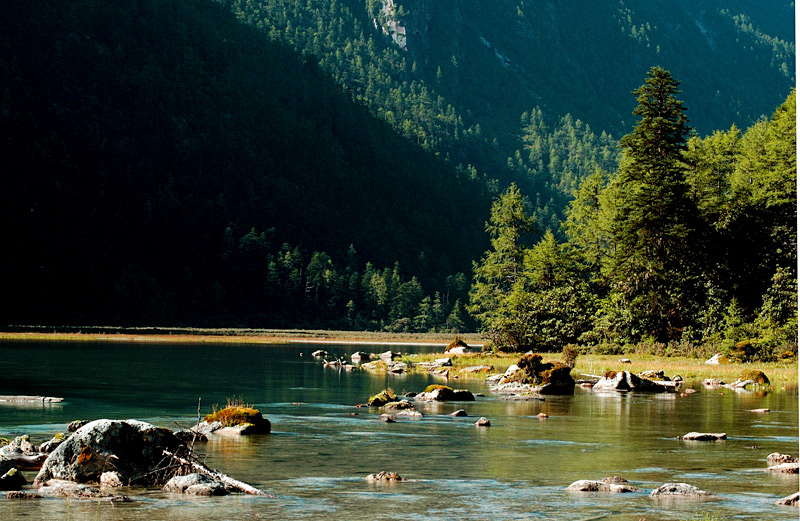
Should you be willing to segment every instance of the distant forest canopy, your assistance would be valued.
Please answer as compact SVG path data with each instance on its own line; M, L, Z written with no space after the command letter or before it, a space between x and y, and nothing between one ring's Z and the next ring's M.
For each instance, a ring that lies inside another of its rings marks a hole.
M357 1L134 0L60 2L11 0L0 7L0 74L9 79L0 88L1 155L7 170L6 190L0 194L0 239L15 252L0 259L1 280L13 305L0 320L7 323L197 325L463 331L477 327L466 311L473 263L491 244L484 227L493 200L513 182L530 200L534 242L551 232L555 241L569 240L567 204L593 180L618 170L621 154L616 137L632 126L630 91L640 84L650 63L669 64L682 72L689 116L709 129L739 123L745 128L782 102L794 80L794 48L779 9L755 16L749 1L701 11L683 1L674 20L659 8L630 0L592 14L570 3L492 3ZM609 42L597 42L598 34L577 30L574 16L616 24ZM704 37L687 63L678 59L686 42L698 42L696 32Z

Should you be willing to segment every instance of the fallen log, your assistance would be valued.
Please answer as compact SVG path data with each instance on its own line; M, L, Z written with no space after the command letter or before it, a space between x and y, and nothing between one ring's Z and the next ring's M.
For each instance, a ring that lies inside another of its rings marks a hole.
M268 493L250 485L232 478L218 471L210 469L199 463L181 457L167 450L163 450L163 454L170 457L182 465L191 467L195 471L221 483L229 488L253 495L275 498L274 494Z
M0 403L4 402L7 403L40 403L44 404L53 403L60 403L64 401L64 399L60 397L34 396L21 395L0 395Z
M27 454L16 452L11 452L0 455L0 459L9 461L11 465L19 470L23 470L30 471L35 470L39 472L48 456L48 454L44 453Z

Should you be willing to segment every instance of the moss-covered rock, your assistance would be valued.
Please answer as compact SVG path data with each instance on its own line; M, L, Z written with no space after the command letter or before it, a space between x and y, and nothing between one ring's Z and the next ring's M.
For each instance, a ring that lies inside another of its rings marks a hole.
M381 407L391 402L395 402L398 400L395 392L391 389L386 389L373 396L368 400L367 405L371 407Z
M475 399L474 395L469 390L455 390L447 386L434 384L427 387L424 392L416 396L415 399L419 401L474 401Z
M221 423L223 427L240 427L242 434L265 433L269 433L271 426L269 421L263 417L260 411L251 407L236 405L231 405L207 415L203 420L209 424L216 422Z
M742 381L751 380L753 383L765 385L769 385L770 382L768 378L762 371L756 370L746 370L739 376L739 380Z

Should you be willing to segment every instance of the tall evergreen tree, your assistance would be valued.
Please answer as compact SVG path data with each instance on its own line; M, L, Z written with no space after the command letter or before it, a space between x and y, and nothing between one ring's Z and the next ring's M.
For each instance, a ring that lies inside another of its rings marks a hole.
M474 283L470 293L470 306L468 310L477 318L489 336L495 343L506 344L508 340L497 341L503 336L504 325L511 311L509 299L517 284L524 284L523 275L525 248L523 238L537 230L536 221L527 208L528 203L516 185L512 184L508 189L495 200L492 206L490 221L486 223L486 231L490 234L492 249L485 253L481 261L473 263ZM510 343L514 344L513 338Z
M698 230L697 210L689 196L682 155L686 148L686 137L690 130L682 101L676 98L679 83L664 69L656 66L649 71L646 83L634 91L639 103L633 114L641 118L634 130L620 141L623 157L616 181L619 191L617 215L611 229L611 236L616 248L610 254L605 272L611 283L612 299L622 303L627 310L621 333L632 338L650 334L660 340L669 340L680 336L683 327L691 322L691 312L698 298L699 267L696 242Z

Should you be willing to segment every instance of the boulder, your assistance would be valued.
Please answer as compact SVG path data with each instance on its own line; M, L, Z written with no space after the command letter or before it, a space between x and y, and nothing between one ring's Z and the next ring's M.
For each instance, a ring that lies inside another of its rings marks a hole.
M87 420L75 420L68 424L67 428L67 432L72 433L76 431L80 428L90 422Z
M403 362L395 361L393 362L387 362L386 366L386 370L391 373L399 374L405 372L408 366Z
M666 380L663 370L649 370L641 372L638 376L641 378L651 380Z
M655 489L650 493L650 497L655 498L706 498L715 497L715 495L691 485L684 483L666 483Z
M618 363L623 364L632 364L632 362L630 359L626 358L622 358L618 360Z
M202 496L219 496L229 494L224 485L206 476L196 473L186 475L173 477L164 485L163 489L168 492L179 493Z
M721 364L728 363L728 361L726 357L722 354L721 353L717 353L709 359L704 362L707 365L717 365Z
M473 424L479 427L488 427L491 425L489 420L485 417L481 417Z
M776 465L786 463L796 463L800 460L787 454L782 454L775 452L777 453L772 453L767 456L767 461L768 465Z
M313 352L312 355L314 357L323 357L328 356L328 352L320 349Z
M0 490L5 491L10 491L19 490L28 483L22 473L15 468L12 468L0 476Z
M800 507L800 492L795 492L797 493L792 494L777 501L776 504L780 505Z
M111 495L100 491L98 488L72 481L55 479L51 479L38 488L38 494L47 497L66 497L84 499L96 499L111 498Z
M421 393L416 396L414 400L421 401L476 401L474 396L469 390L455 390L447 386L441 385L430 385Z
M379 358L385 361L390 362L401 356L401 354L399 353L394 352L390 351L386 351L378 355Z
M365 477L368 483L391 483L402 482L407 481L407 479L394 472L381 471L381 472L375 474L371 474Z
M392 389L386 389L368 399L367 405L371 407L381 407L389 403L397 401L397 397Z
M231 404L222 409L216 410L205 417L202 423L209 424L205 427L199 429L203 434L230 435L269 434L271 430L271 424L258 410L248 406ZM215 423L220 423L222 427L210 429L216 427Z
M390 402L385 404L384 408L388 410L395 410L400 411L410 409L414 409L414 404L408 400L404 399L403 400Z
M102 487L113 488L118 488L123 486L122 480L120 478L119 474L115 471L108 471L101 474L100 479L100 484Z
M656 393L665 391L665 387L654 383L647 379L643 379L627 371L609 371L591 388L595 391L619 391L652 392Z
M677 438L679 439L689 441L714 441L725 440L727 437L726 433L711 433L691 432Z
M57 433L54 437L38 446L38 452L48 454L58 447L62 442L66 440L67 436L63 433Z
M449 416L458 417L463 417L468 416L467 412L463 409L459 409L449 414L451 415Z
M603 492L616 493L639 492L639 488L622 483L614 483L605 481L587 480L580 480L573 483L567 487L567 491L580 492Z
M766 469L767 471L775 473L793 474L797 474L800 470L800 464L796 462L792 463L783 463L776 465L771 466Z
M412 419L418 419L423 417L422 413L413 409L405 409L399 411L395 413L395 417L396 416L404 417Z
M103 472L112 470L117 472L121 481L127 484L159 485L165 477L157 470L163 468L165 448L173 452L184 445L170 430L156 427L148 423L134 420L111 420L104 419L91 422L79 429L48 456L42 468L34 480L34 485L40 487L51 480L69 480L77 483L98 482Z
M355 363L359 363L365 361L369 361L371 357L372 356L368 353L361 351L357 351L357 352L351 355L351 360Z

